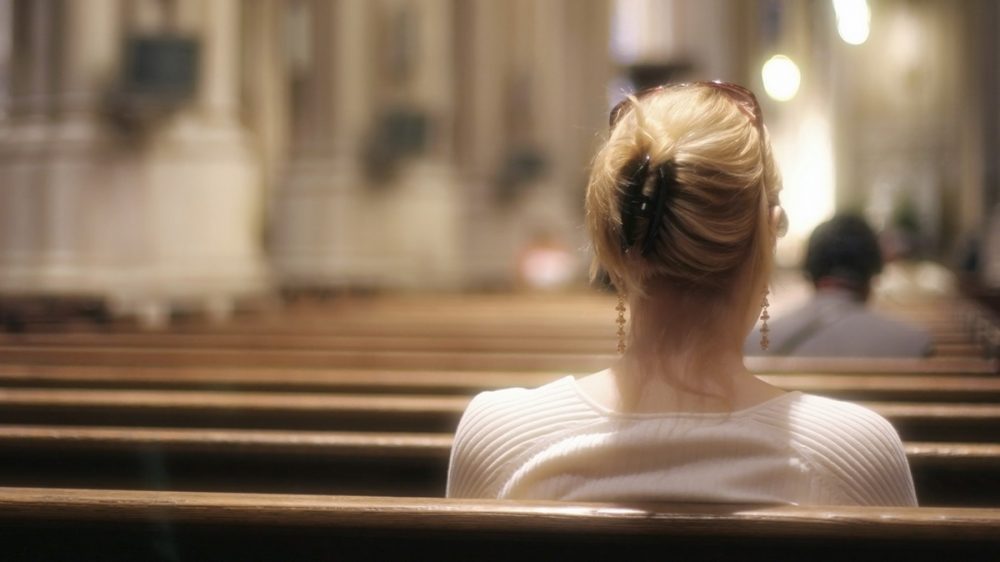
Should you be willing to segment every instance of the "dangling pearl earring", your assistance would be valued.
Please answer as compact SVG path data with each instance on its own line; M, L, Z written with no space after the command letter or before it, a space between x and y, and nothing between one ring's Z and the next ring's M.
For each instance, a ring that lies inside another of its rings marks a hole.
M767 322L770 317L768 311L769 303L768 299L769 289L766 288L762 305L762 309L760 317L762 321L762 325L760 329L761 336L760 345L761 349L766 351L769 347L769 328Z
M615 309L618 313L616 321L618 328L617 332L618 340L617 352L622 355L625 351L625 323L626 325L625 312L626 308L625 303L625 298L623 293L619 293L618 298L618 303Z

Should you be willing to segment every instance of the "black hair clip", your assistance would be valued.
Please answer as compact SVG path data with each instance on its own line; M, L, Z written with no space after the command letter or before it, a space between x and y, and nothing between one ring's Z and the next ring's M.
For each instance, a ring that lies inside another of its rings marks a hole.
M635 229L636 219L641 216L647 216L652 205L652 201L646 196L642 194L642 189L645 183L648 172L650 158L647 154L629 176L628 180L624 187L624 197L621 207L622 233L622 246L623 252L627 253L636 242Z
M652 218L648 226L646 235L641 252L642 256L647 256L652 250L654 246L660 230L665 206L665 200L667 189L675 183L675 174L673 166L666 164L657 167L657 183L655 187L655 198L652 202Z
M622 207L622 248L626 254L636 242L635 222L638 217L650 218L641 250L642 256L648 256L654 247L662 224L667 191L676 180L674 167L669 164L658 166L656 170L657 175L653 198L643 195L642 190L649 171L650 158L647 154L630 177L625 187L625 195Z

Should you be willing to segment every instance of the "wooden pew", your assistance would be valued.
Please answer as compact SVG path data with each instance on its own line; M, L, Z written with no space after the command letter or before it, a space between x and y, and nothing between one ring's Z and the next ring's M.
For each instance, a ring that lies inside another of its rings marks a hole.
M263 344L280 348L335 349L522 351L588 353L614 348L613 297L592 293L575 295L426 295L405 297L349 298L278 309L222 325L202 322L182 323L166 333L154 334L137 333L136 327L127 324L101 327L99 331L62 331L49 327L38 333L0 335L0 342L7 344L85 345L89 342L120 347L133 345L148 346L167 345L225 347ZM932 330L942 355L978 353L967 319L971 304L951 299L886 306L888 312L902 315Z
M207 427L296 429L430 431L454 431L469 399L465 396L280 393L214 391L159 391L91 389L20 389L0 389L0 423L40 423L66 425L124 425L170 427ZM993 441L1000 433L1000 403L938 403L860 402L891 421L905 440Z
M60 487L154 489L438 496L443 495L452 436L448 434L378 433L174 428L22 426L0 426L0 485ZM921 503L927 505L1000 506L1000 444L911 442L905 444Z
M331 392L381 394L417 394L470 395L481 391L510 387L537 387L565 375L554 372L508 372L322 369L111 367L12 365L0 365L0 387L152 389L175 390L234 390L290 392ZM764 381L788 389L853 400L1000 402L1000 378L987 375L942 374L938 375L874 374L776 374L760 375Z
M379 433L171 428L22 426L0 425L0 485L262 492L443 496L451 440L451 434Z
M336 350L518 352L588 354L611 349L615 342L613 334L609 333L591 337L565 337L554 334L525 337L456 334L445 336L424 333L387 335L383 334L339 334L325 335L277 333L216 333L164 332L160 333L140 332L86 332L60 333L44 332L40 333L0 333L0 345L15 346L84 347L187 348L191 349L208 348L224 349L261 347L277 350ZM934 340L939 356L976 356L982 352L964 332L935 334Z
M0 360L5 364L98 366L233 367L340 368L424 370L557 371L583 373L604 369L617 358L614 354L588 354L412 351L280 350L258 348L244 349L216 348L186 349L169 349L142 347L89 347L11 346L0 346ZM1000 364L997 360L961 358L912 359L791 358L752 357L747 359L747 366L756 372L898 372L910 374L951 373L996 373Z
M883 559L887 556L908 560L942 559L985 560L1000 553L1000 510L984 509L826 507L633 504L602 504L364 497L65 489L0 488L0 537L6 560L161 560L314 560L362 556L366 559L498 560L523 559L640 559L664 553L681 560L756 559Z
M41 423L67 425L106 425L127 426L315 429L380 431L391 430L453 432L469 400L467 396L330 394L206 391L37 389L21 388L17 389L0 389L0 423Z

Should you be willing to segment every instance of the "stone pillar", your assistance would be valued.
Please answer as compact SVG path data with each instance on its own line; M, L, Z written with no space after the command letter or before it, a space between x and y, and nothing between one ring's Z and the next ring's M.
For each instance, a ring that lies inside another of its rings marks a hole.
M306 35L288 39L305 42L301 56L292 127L291 153L287 175L275 191L274 202L272 259L281 283L285 288L311 288L349 285L366 276L364 259L372 259L366 251L366 240L357 230L372 221L363 212L361 199L364 180L359 164L361 141L369 127L371 95L370 81L372 48L369 16L372 4L363 0L314 0L289 5L293 9L290 32Z
M139 314L149 325L164 323L172 307L206 309L223 315L237 298L258 294L267 287L260 257L260 192L254 160L236 115L239 5L235 0L181 1L171 4L109 0L58 2L33 0L16 4L17 22L31 22L17 42L29 46L14 72L24 86L10 104L12 117L0 135L0 171L4 176L0 193L0 291L47 295L99 296L122 314ZM163 30L168 25L202 39L202 73L197 99L167 120L149 123L141 134L115 128L106 116L104 103L115 88L125 30L122 23L141 31ZM174 14L164 13L163 6L178 8Z
M465 266L465 280L472 286L491 284L510 275L512 257L507 239L511 237L510 226L497 211L497 177L505 152L507 128L505 101L508 76L509 7L506 3L489 0L473 0L458 3L456 49L459 54L455 96L456 118L456 161L459 165L460 198L463 211L459 228L462 232L462 261Z
M515 234L510 239L512 258L526 248L548 240L569 248L580 248L586 244L580 212L587 175L587 165L603 132L607 105L605 87L611 77L607 36L609 8L604 1L576 2L562 0L550 2L516 2L512 5L516 29L514 53L514 98L507 101L515 115L525 114L522 131L510 131L508 149L533 148L543 159L544 167L541 175L521 186L517 199L513 203L515 222L510 230ZM577 62L582 55L588 61L586 71L581 70ZM585 268L587 256L579 255L581 273Z
M321 27L310 29L305 74L301 77L288 177L276 194L273 259L285 287L373 286L390 287L439 287L456 285L459 278L457 207L452 168L453 84L452 4L449 0L372 2L363 0L339 0L303 4L309 11L308 19ZM367 175L362 158L389 109L415 110L426 117L428 135L422 154L393 160L394 172L381 180ZM378 24L389 32L375 33Z
M277 181L287 164L291 106L286 52L284 40L287 0L262 0L243 4L248 11L246 21L248 41L242 50L242 67L243 73L241 97L247 102L243 113L252 132L260 163L266 201L271 201ZM264 216L271 216L270 208Z
M117 60L117 0L99 0L84 7L77 3L43 2L18 2L13 5L15 32L12 71L12 89L0 138L0 184L0 223L5 224L0 240L0 292L37 295L100 295L91 225L95 223L95 208L104 203L106 191L91 194L92 182L99 185L108 175L101 161L108 152L108 137L98 115L102 93L106 91Z
M94 273L102 261L101 247L93 237L101 226L100 222L107 212L105 206L111 203L102 187L114 182L108 174L114 148L112 138L101 113L103 98L113 83L119 60L118 0L98 0L85 5L74 2L61 3L59 17L53 19L62 37L52 44L59 47L56 69L59 87L51 92L54 118L46 144L48 172L43 190L45 199L42 204L46 242L42 255L45 265L42 274L42 285L56 291L71 291L81 284L97 294L103 284Z
M611 73L608 39L611 10L607 0L571 1L555 0L548 2L519 1L498 3L488 1L464 3L463 23L469 28L460 27L460 51L470 53L459 72L459 91L470 99L458 98L464 201L464 258L471 284L492 284L513 281L519 250L544 238L575 249L585 246L581 211L588 165L603 131L607 109L607 86ZM540 176L520 179L511 187L508 166L515 154L534 150L545 164ZM580 253L581 272L588 258Z
M247 134L238 120L238 93L240 40L239 29L241 3L236 0L177 0L175 17L177 32L197 36L201 42L199 83L196 96L184 109L151 134L139 164L146 214L146 256L143 260L139 301L167 302L170 306L192 306L224 317L236 298L261 295L270 284L262 257L263 217L263 193L258 165Z
M576 90L570 78L571 48L567 41L568 30L565 15L570 10L565 1L539 2L516 0L513 4L516 25L523 33L514 46L515 68L513 99L508 100L514 118L521 120L521 130L512 131L508 149L536 149L545 164L542 175L521 188L520 198L516 201L520 226L513 231L519 234L513 239L515 253L539 236L553 237L566 243L565 237L574 227L577 222L573 215L568 187L566 142L572 135L579 134L571 129L567 94Z
M454 118L454 3L449 0L404 0L390 3L402 12L410 43L409 71L402 78L400 95L394 102L423 113L427 117L428 136L424 152L401 163L396 179L383 193L371 198L371 216L387 221L371 232L378 245L376 252L393 258L381 265L377 276L383 282L405 287L436 288L454 287L462 283L463 272L460 260L461 237L458 220L461 213L460 194L453 162Z
M45 152L44 142L48 131L49 111L47 54L51 37L51 1L31 2L27 0L17 0L9 5L9 17L3 34L11 38L9 73L6 80L7 90L4 101L3 120L0 124L0 290L6 293L28 293L38 284L39 276L35 258L42 252L45 237L41 205L44 200L39 186L44 181L45 167L40 164Z

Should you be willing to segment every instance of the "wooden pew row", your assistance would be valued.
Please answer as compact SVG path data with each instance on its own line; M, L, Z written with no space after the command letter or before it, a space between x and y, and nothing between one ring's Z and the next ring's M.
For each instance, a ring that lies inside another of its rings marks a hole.
M436 295L380 296L369 298L346 297L320 302L315 301L258 312L227 325L216 325L199 320L177 324L185 331L208 334L273 333L275 329L295 334L342 333L348 335L361 335L362 330L377 334L393 331L398 335L428 334L444 328L451 336L467 336L472 332L496 338L500 329L512 337L531 338L578 333L597 335L607 341L613 340L613 296L589 292L572 295ZM910 300L905 303L875 302L877 308L924 325L935 331L960 335L968 330L967 312L975 306L960 298ZM134 326L114 324L109 327L112 331L135 330Z
M525 341L532 350L539 339L581 339L608 343L614 341L613 309L614 299L605 295L547 295L543 297L528 295L464 295L389 297L369 299L347 298L328 303L311 303L307 306L293 306L242 318L238 321L222 325L203 322L180 323L168 334L184 337L195 335L233 339L266 336L291 337L302 336L383 337L442 336L461 339L486 339L501 338ZM968 303L949 299L940 303L914 303L886 308L889 313L906 316L930 329L938 336L937 341L945 345L969 343L970 333L967 318ZM95 335L92 331L31 334L23 334L32 341L45 341L55 336L88 338L96 335L144 338L158 334L136 334L134 326L113 324Z
M588 294L569 295L564 293L556 294L440 294L383 295L370 298L346 297L323 301L314 300L295 302L260 313L255 316L267 320L294 315L297 320L327 315L348 320L370 318L426 318L451 321L455 320L489 318L517 320L521 318L546 319L573 316L586 320L606 315L616 305L615 295L592 292ZM961 319L962 315L982 307L973 301L959 298L924 298L898 302L877 299L872 304L873 308L884 313L920 320L939 322ZM783 305L781 296L776 296L776 308Z
M443 496L452 437L446 434L374 433L260 430L33 426L0 426L0 486L19 486L196 490L252 492ZM907 442L906 448L921 505L1000 506L1000 444Z
M554 304L548 307L539 305L539 300L524 301L522 296L503 298L498 306L483 310L468 299L459 297L436 304L432 297L422 296L413 300L420 302L407 306L395 301L378 304L374 301L360 301L330 305L321 303L304 307L291 306L239 318L227 324L181 320L173 325L182 332L241 334L267 333L359 335L363 334L408 335L425 334L462 336L472 334L492 336L526 337L559 335L614 338L614 299L600 299L590 303L566 302L557 295L546 298ZM911 313L909 307L885 310L890 314L921 325L935 333L962 333L968 329L967 315L959 311L935 310L928 313ZM124 323L102 327L101 331L126 332L136 330L136 326ZM49 326L42 329L59 331L57 326Z
M614 349L617 340L613 329L575 325L545 324L541 326L519 325L501 325L485 320L480 324L444 325L427 325L423 323L397 324L359 322L340 326L327 326L321 323L312 328L296 324L288 325L243 326L236 324L222 328L210 326L185 326L161 333L212 338L226 338L230 342L248 338L266 337L293 340L297 338L336 339L362 338L369 339L406 339L412 337L428 337L459 342L451 345L464 349L489 348L493 339L505 340L497 346L518 342L527 350L552 345L565 347L588 346L587 352ZM982 347L976 340L975 332L962 325L937 326L930 330L938 354L952 355L969 352L970 345ZM134 328L103 331L126 336L136 333ZM2 343L14 344L17 340L11 339ZM568 341L584 343L563 343Z
M429 335L425 332L407 335L320 335L204 333L172 332L78 333L0 333L0 345L17 346L82 347L88 346L156 348L252 348L261 347L277 350L326 350L421 351L529 352L587 354L608 349L615 344L614 334L609 333L599 337L566 337L550 334L542 337L452 336L448 337ZM941 355L974 355L978 351L964 332L935 334L935 343Z
M511 370L581 372L594 372L605 368L615 360L615 354L580 354L473 352L305 350L237 349L177 349L145 348L0 346L0 360L3 364L100 366L229 367L346 368L424 370ZM899 359L813 358L776 358L752 357L747 360L748 368L758 372L901 372L912 374L957 372L966 374L979 373L997 373L999 360L963 358Z
M85 389L29 389L0 389L0 423L21 424L94 425L177 427L216 427L272 429L314 429L370 431L453 432L469 400L468 396L404 395L363 395L205 391L164 391ZM1000 433L1000 403L938 403L860 402L890 420L905 440L965 441L994 442Z
M664 553L681 560L757 559L788 560L902 559L912 561L936 559L987 560L1000 552L1000 511L991 509L853 507L825 507L638 504L604 504L330 496L102 490L5 488L0 489L0 537L7 560L304 560L359 558L378 560L645 559L661 559Z
M481 391L510 387L537 387L566 375L553 372L504 372L286 369L250 368L245 369L221 368L97 367L9 365L0 364L0 388L91 388L185 390L225 390L299 392L328 392L382 394L423 394L470 395ZM950 374L943 375L867 374L777 374L760 375L768 383L787 389L852 400L971 402L1000 402L1000 378L994 376Z

